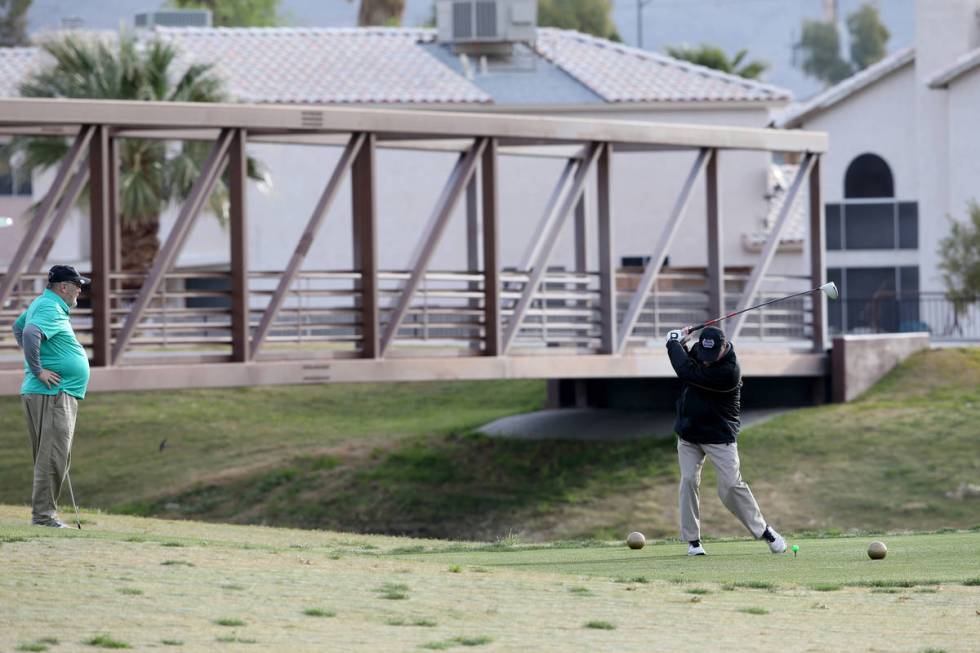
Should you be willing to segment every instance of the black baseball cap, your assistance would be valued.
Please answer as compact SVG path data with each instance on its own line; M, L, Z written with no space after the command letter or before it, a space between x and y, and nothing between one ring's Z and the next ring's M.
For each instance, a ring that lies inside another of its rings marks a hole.
M72 266L60 265L56 265L50 268L48 275L48 279L49 283L67 282L83 285L90 283L90 279L80 276L76 269Z
M722 330L716 327L710 326L703 329L699 335L698 346L696 354L697 358L703 362L713 362L719 359L719 352L724 349L726 342L725 334Z

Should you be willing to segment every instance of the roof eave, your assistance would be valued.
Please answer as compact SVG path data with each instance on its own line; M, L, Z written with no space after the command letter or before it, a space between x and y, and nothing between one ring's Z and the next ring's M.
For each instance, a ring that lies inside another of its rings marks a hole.
M908 48L893 55L894 59L879 71L874 71L853 88L843 91L846 85L854 82L854 77L866 73L868 69L857 73L820 93L801 112L778 121L774 121L774 127L784 129L794 129L801 128L806 121L813 116L829 109L871 86L912 64L915 59L915 53L913 48Z

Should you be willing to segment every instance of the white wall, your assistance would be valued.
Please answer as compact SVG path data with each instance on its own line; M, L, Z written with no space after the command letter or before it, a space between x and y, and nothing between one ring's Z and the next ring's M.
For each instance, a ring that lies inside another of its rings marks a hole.
M915 76L913 68L910 64L813 117L803 125L803 129L828 132L830 139L829 152L822 157L821 192L825 202L840 202L844 196L844 179L847 168L856 157L865 153L877 154L887 162L894 177L896 200L915 200L918 194L917 179L915 106L910 100L914 93Z
M913 66L909 65L891 74L824 111L816 114L802 125L802 129L828 132L831 145L821 164L821 193L823 203L843 201L844 195L844 179L848 166L858 155L872 152L885 160L891 169L895 186L896 199L900 201L914 201L919 197L915 105L910 99L914 96L915 77ZM919 265L917 252L888 250L879 252L859 251L827 251L826 267L874 267Z
M937 91L948 93L949 121L949 145L950 159L948 191L949 216L959 220L967 220L967 204L971 199L980 202L980 124L977 119L980 108L980 68L976 68L956 80L947 91ZM938 261L935 246L922 252L923 260L929 260L934 268ZM944 219L944 229L948 227Z
M914 97L917 114L917 122L919 177L921 290L943 290L940 274L935 268L935 245L948 231L946 216L961 208L951 204L950 186L951 176L958 162L952 150L957 140L976 132L976 127L963 124L954 132L950 119L949 92L929 88L928 83L938 72L951 66L959 56L980 45L980 30L976 13L980 5L977 0L916 0L916 93Z

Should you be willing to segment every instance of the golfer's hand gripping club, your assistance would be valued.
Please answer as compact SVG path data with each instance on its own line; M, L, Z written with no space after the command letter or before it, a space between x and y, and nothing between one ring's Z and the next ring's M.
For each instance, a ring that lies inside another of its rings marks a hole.
M690 331L690 327L685 327L682 329L669 331L667 335L667 341L676 341L682 344L686 341Z

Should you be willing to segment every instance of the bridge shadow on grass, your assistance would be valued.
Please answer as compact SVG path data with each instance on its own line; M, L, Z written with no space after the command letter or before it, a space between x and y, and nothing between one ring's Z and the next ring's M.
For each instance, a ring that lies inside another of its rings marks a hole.
M674 439L650 439L620 442L530 441L505 440L468 433L404 439L387 448L352 454L294 458L290 465L232 478L221 483L202 484L179 494L120 507L122 512L210 520L455 539L491 539L508 535L520 519L527 520L567 505L585 503L602 496L640 489L646 484L676 478L676 459Z

